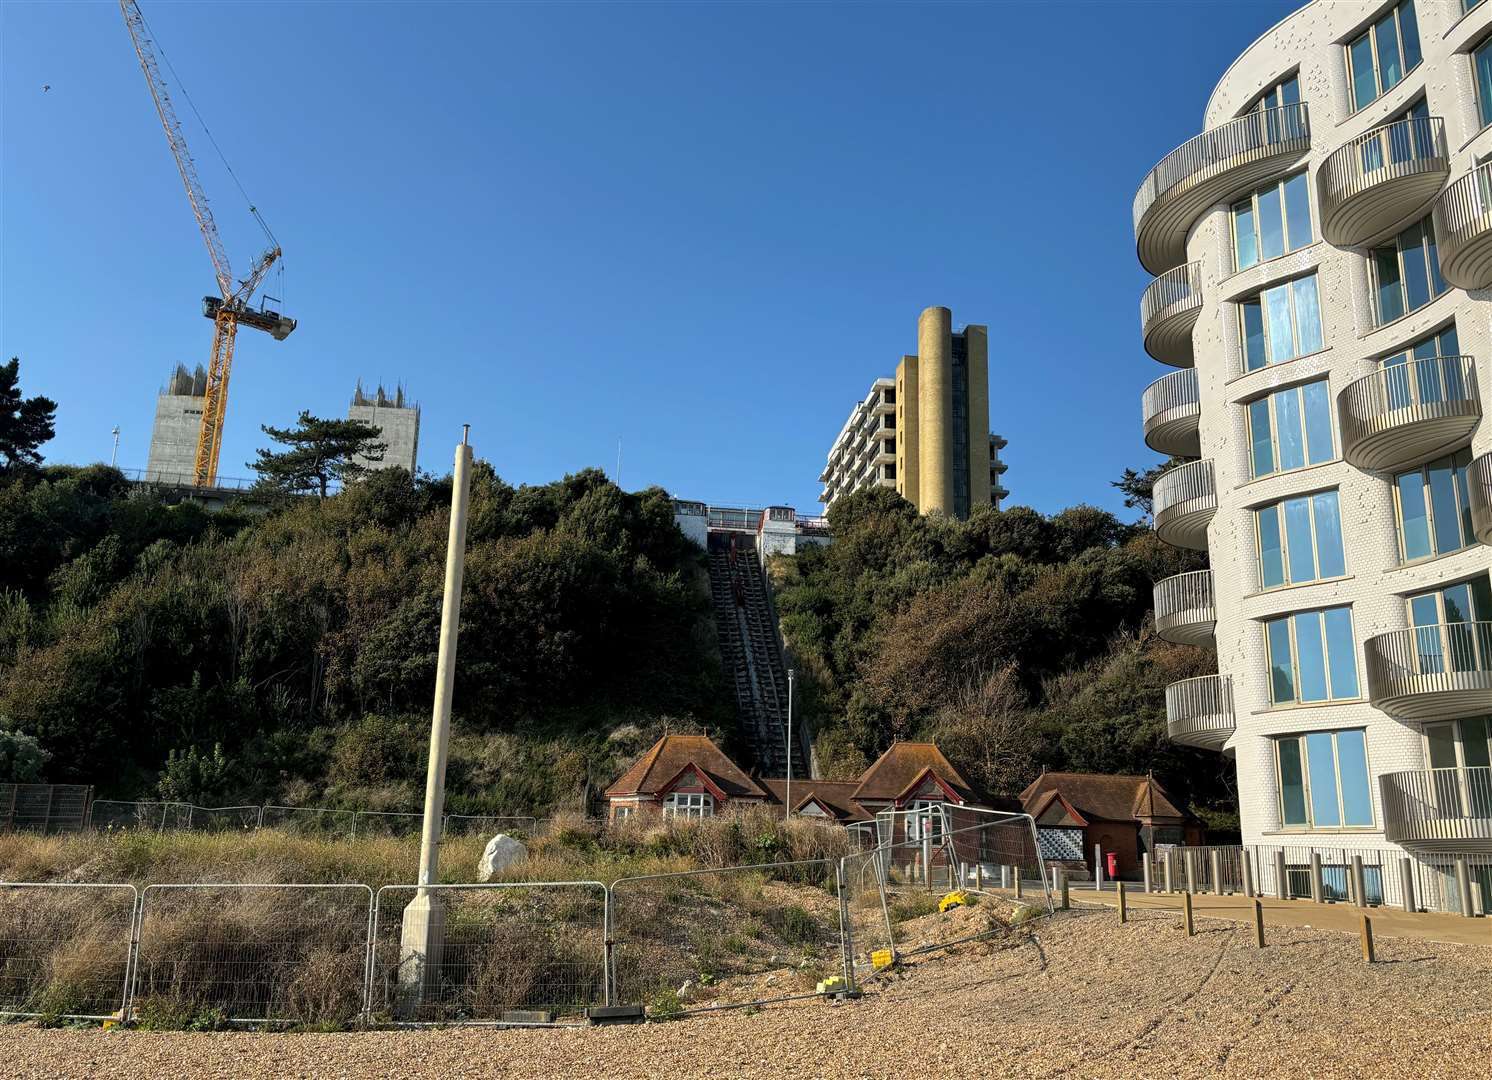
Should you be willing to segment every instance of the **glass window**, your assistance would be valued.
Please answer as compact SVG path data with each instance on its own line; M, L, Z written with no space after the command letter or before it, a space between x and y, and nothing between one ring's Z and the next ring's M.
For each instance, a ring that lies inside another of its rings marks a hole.
M1468 471L1472 455L1469 447L1395 477L1395 486L1399 525L1401 556L1406 562L1461 550L1476 543L1471 521Z
M1396 85L1419 64L1421 58L1416 16L1412 0L1404 1L1387 13L1363 34L1347 45L1347 65L1350 72L1354 109L1360 109Z
M1473 63L1480 123L1483 128L1492 123L1492 38L1489 38L1473 52Z
M714 804L713 797L707 793L675 793L668 794L664 799L662 812L665 817L691 817L700 818L713 816Z
M1250 370L1285 361L1320 350L1323 346L1316 275L1312 273L1264 290L1258 297L1240 303L1245 369Z
M1389 243L1373 249L1372 255L1379 326L1425 305L1445 291L1447 286L1440 273L1432 220L1427 217L1407 228Z
M1270 656L1272 700L1276 705L1353 698L1358 697L1358 679L1350 609L1340 607L1317 611L1308 611L1267 621L1265 627Z
M1261 584L1266 588L1339 576L1345 573L1338 495L1335 491L1293 498L1257 510Z
M1249 428L1253 477L1258 477L1332 460L1335 456L1328 384L1326 379L1275 392L1249 404Z
M1298 75L1291 76L1267 90L1256 99L1249 112L1258 112L1270 109L1275 109L1300 102Z
M1280 789L1282 823L1287 827L1337 828L1344 827L1372 827L1374 823L1366 754L1365 732L1361 729L1335 730L1280 737L1275 740Z
M1242 270L1262 260L1274 258L1307 245L1311 242L1311 221L1308 184L1305 171L1263 187L1233 206L1235 268Z
M1487 670L1492 661L1492 629L1487 622L1492 616L1492 587L1487 576L1483 575L1470 580L1407 598L1411 624L1416 628L1415 645L1417 671L1421 674L1437 674L1448 670L1460 672Z

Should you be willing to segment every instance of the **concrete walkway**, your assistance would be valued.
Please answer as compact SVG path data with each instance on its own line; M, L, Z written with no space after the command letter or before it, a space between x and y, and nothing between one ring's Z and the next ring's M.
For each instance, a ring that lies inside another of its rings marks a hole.
M1370 918L1375 936L1409 938L1492 947L1492 919L1467 917L1443 913L1412 913L1389 907L1358 908L1348 903L1313 903L1308 900L1284 900L1262 897L1266 937L1270 926L1307 927L1358 934L1360 915L1366 913ZM1244 896L1193 893L1193 913L1196 918L1219 918L1247 924L1252 919L1251 902ZM1165 911L1180 917L1183 896L1179 893L1144 893L1138 883L1126 883L1128 908L1136 912ZM1071 904L1118 907L1117 892L1111 882L1100 892L1087 885L1074 883L1068 889ZM1024 886L1025 896L1041 896L1040 886L1033 882ZM1013 895L1011 890L993 889L998 893Z

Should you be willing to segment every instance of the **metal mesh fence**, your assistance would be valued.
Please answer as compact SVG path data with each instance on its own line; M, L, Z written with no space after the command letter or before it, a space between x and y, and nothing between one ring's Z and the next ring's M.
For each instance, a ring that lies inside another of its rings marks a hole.
M354 817L352 836L356 838L380 836L402 837L419 835L422 829L423 817L421 813L407 812L380 812L356 811Z
M768 1001L816 993L818 982L843 974L842 933L835 864L825 859L756 865L619 879L612 887L613 984L618 1003L647 1005L654 1014Z
M293 807L273 805L267 805L262 808L258 826L298 835L328 838L352 838L354 829L355 812L348 810L336 810L312 807Z
M499 833L511 835L528 835L534 832L538 823L536 818L528 816L465 815L446 815L443 824L444 836L463 836L475 834L493 835Z
M189 808L187 827L195 831L216 832L247 831L258 827L260 813L262 808L256 804L242 806L210 807L199 807L193 806Z
M220 1022L353 1023L363 1015L367 945L371 930L373 892L365 885L150 885L142 893L137 954L129 1005L137 1020L169 1027L211 1026Z
M138 892L131 885L8 884L0 884L0 1014L105 1019L123 1009Z
M95 799L90 808L89 827L96 830L109 831L125 829L159 831L188 828L192 807L184 803L156 801L124 801Z
M563 882L433 886L424 891L443 916L442 945L428 957L404 933L405 912L421 893L415 886L388 886L378 892L370 978L369 1009L372 1020L458 1023L512 1021L514 1011L544 1013L559 1017L582 1015L586 1009L606 1004L606 954L607 888L599 882Z

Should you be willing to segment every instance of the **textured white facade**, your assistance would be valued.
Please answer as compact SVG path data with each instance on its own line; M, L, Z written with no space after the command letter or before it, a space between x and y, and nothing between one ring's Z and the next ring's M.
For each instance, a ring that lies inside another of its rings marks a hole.
M868 487L896 487L895 379L879 378L872 385L866 397L855 405L828 454L826 465L819 478L824 487L818 499L827 507L839 496Z
M1386 227L1357 246L1336 246L1322 239L1324 170L1335 152L1424 99L1430 117L1442 118L1448 170L1429 181L1432 194L1463 177L1492 151L1492 128L1481 125L1470 52L1492 33L1492 2L1464 12L1460 0L1414 0L1422 60L1376 101L1354 110L1348 44L1395 5L1344 1L1310 3L1265 33L1225 73L1206 106L1202 130L1215 131L1245 115L1267 89L1296 74L1309 118L1308 148L1276 156L1244 151L1230 187L1227 160L1209 165L1214 202L1186 213L1185 254L1165 255L1154 220L1186 198L1176 168L1136 196L1136 226L1143 261L1160 279L1141 305L1147 349L1195 375L1145 399L1145 423L1193 414L1191 453L1211 462L1215 512L1207 521L1205 500L1163 511L1157 490L1157 527L1167 536L1162 517L1200 507L1210 561L1218 671L1230 683L1233 729L1215 740L1236 762L1244 844L1373 847L1430 859L1426 844L1396 845L1385 837L1383 774L1428 768L1424 723L1394 717L1371 701L1368 639L1411 626L1407 596L1488 574L1492 549L1477 542L1452 553L1410 562L1401 557L1393 475L1410 464L1376 472L1345 461L1340 395L1353 382L1378 372L1381 360L1454 323L1461 354L1473 358L1475 383L1492 386L1491 292L1453 287L1410 314L1379 325L1369 249L1431 213L1432 197L1384 184L1374 205ZM1287 828L1282 818L1275 736L1363 728L1374 813L1371 828ZM1273 705L1264 620L1287 614L1346 605L1350 608L1359 697L1310 705ZM1333 490L1338 492L1346 572L1323 581L1264 588L1254 510L1279 499ZM1328 378L1335 451L1327 462L1253 478L1248 405L1273 390L1307 383ZM1311 270L1317 274L1322 342L1298 357L1246 371L1240 302ZM1236 272L1232 205L1262 185L1296 173L1307 168L1312 232L1307 246ZM1469 446L1473 457L1492 451L1492 430L1473 399L1474 416L1414 464ZM1472 821L1439 851L1492 851L1492 832ZM1476 716L1492 697L1474 689L1456 705L1441 700L1441 718Z

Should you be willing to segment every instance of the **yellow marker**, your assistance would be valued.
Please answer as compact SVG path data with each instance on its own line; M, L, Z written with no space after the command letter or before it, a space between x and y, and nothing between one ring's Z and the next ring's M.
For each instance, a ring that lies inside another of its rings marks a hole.
M872 952L871 957L873 969L878 970L891 966L894 962L894 954L892 950L888 949L882 949Z
M959 890L950 893L943 897L939 904L939 912L945 912L954 907L961 906L967 906L969 901L968 894L966 891Z

